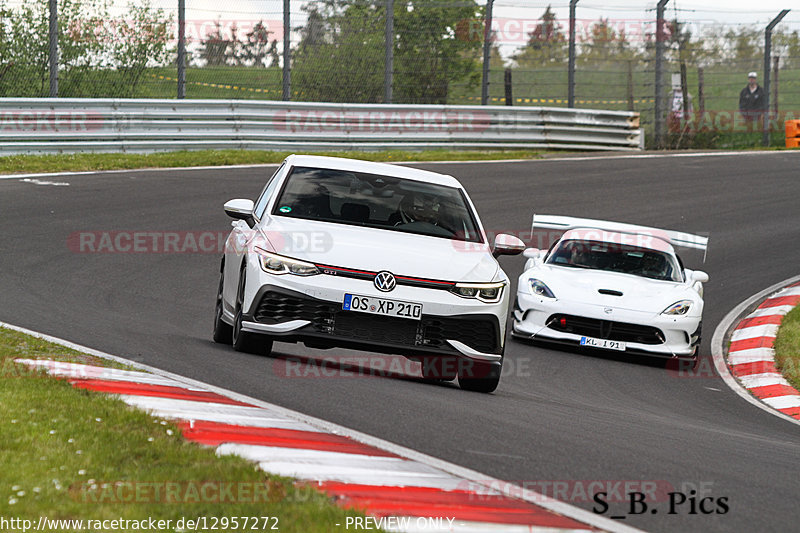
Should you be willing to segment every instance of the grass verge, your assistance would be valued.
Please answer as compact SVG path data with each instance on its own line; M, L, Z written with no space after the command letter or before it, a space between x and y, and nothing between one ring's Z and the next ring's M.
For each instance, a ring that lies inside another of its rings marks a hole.
M787 380L795 389L800 390L800 305L788 313L782 320L774 345L776 366Z
M185 530L196 529L185 520L206 520L198 526L229 530L269 530L276 523L280 531L329 532L349 516L364 516L335 506L326 495L308 487L296 486L291 479L268 475L246 460L232 456L217 457L212 449L185 441L175 425L129 407L114 397L72 388L68 383L14 362L15 358L46 358L108 366L106 362L5 328L0 328L0 411L0 469L4 481L0 485L0 518L30 520L35 528L42 516L50 520L84 520L83 529L126 531L149 528L112 520L172 520L166 530L175 531L183 517ZM45 522L45 531L78 531L82 529L74 524ZM23 522L0 524L3 531L23 530ZM90 521L108 521L92 528ZM265 522L261 517L277 517Z
M91 153L52 155L23 155L0 157L0 174L108 170L143 168L181 167L279 163L293 152L242 150L202 150L198 151L182 151L146 154L114 153L95 154ZM541 157L541 152L528 150L492 151L454 151L436 150L413 152L396 150L392 151L366 152L358 151L322 152L314 154L385 162L404 161L458 161L512 159L533 159Z

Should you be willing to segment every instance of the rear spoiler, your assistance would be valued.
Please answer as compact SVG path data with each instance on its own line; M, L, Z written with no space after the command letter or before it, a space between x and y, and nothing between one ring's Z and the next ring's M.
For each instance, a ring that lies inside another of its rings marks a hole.
M537 228L555 230L563 232L574 229L592 229L622 233L647 235L657 238L675 246L702 250L704 254L704 261L708 245L708 237L675 231L616 222L554 215L533 215L532 232Z

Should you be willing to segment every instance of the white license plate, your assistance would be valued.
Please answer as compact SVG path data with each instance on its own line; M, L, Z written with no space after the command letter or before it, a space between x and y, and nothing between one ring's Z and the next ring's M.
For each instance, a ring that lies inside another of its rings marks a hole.
M348 311L354 311L417 320L421 320L422 310L422 304L391 300L372 297L349 294L345 294L343 304L343 310Z
M581 346L586 346L598 348L622 351L626 351L626 343L624 342L605 339L600 339L583 336L580 341Z

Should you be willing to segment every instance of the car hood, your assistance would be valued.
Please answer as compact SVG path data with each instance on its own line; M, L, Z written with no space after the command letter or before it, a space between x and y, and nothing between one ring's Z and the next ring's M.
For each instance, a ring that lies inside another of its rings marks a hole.
M317 264L377 272L386 270L398 275L450 281L483 282L494 281L498 274L505 278L500 272L499 265L485 244L469 243L443 238L341 224L277 217L271 217L261 228L263 236L271 243L270 248L277 253Z
M655 280L628 274L611 272L545 265L539 265L530 269L523 274L520 286L526 286L528 278L536 278L545 283L559 300L572 301L638 311L650 311L658 313L677 301L684 299L699 300L697 293L684 283ZM598 293L599 289L621 292L621 296Z

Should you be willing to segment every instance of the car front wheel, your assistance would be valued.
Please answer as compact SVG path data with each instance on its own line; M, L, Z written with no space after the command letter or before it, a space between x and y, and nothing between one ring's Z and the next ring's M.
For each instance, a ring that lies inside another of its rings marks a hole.
M216 300L213 334L213 340L218 343L227 344L231 344L233 328L222 320L223 310L223 297L224 275L224 270L220 275L219 285Z
M235 316L232 336L233 346L236 351L255 354L268 355L272 352L273 340L257 334L242 331L243 313L246 272L243 267L240 275L235 308Z

